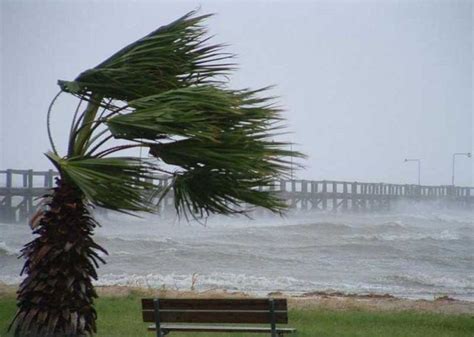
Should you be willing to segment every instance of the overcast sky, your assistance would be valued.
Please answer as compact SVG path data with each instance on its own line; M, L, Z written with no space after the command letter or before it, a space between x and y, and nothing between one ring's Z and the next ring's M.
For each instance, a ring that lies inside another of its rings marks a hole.
M209 32L215 36L214 41L228 43L230 52L238 54L239 69L233 77L232 86L236 88L276 85L272 93L278 95L292 135L288 136L308 157L305 170L298 172L298 178L378 182L417 183L417 163L404 163L405 157L422 159L422 184L449 184L451 180L452 154L456 152L473 152L473 34L473 6L471 1L163 1L1 1L0 169L13 168L50 169L50 165L43 155L49 148L45 122L48 105L58 90L57 79L72 80L81 72L96 65L119 49L165 24L200 6L200 13L217 13L208 22ZM53 114L53 132L57 143L64 147L73 107L71 100L62 97ZM473 185L473 160L459 156L456 160L456 184Z

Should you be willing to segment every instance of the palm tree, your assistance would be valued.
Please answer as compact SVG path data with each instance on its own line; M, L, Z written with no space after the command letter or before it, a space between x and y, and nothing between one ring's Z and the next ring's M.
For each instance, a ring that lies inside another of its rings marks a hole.
M96 332L96 312L92 303L97 296L91 281L97 278L96 270L107 252L93 240L93 231L98 224L91 214L91 207L96 206L127 213L153 212L156 208L151 197L158 190L162 197L171 187L174 191L177 214L205 216L211 213L228 214L247 212L249 205L260 206L280 213L286 205L270 192L257 189L262 186L269 186L290 169L286 158L302 155L285 149L289 144L273 140L281 127L281 118L270 97L261 97L265 90L233 90L228 87L228 76L235 66L230 61L233 56L222 51L222 45L210 45L202 23L209 15L198 16L191 12L122 49L97 66L82 73L73 81L58 81L61 91L53 100L48 112L48 130L52 151L46 155L59 172L55 187L43 198L41 208L30 221L36 238L21 249L26 261L21 274L27 274L18 291L18 310L11 326L17 336L88 336ZM61 92L77 96L79 103L73 116L66 154L59 155L49 131L49 120L54 103ZM151 179L164 172L172 175L172 185L161 192ZM133 148L146 148L153 160L130 156L116 156L118 152ZM115 139L121 140L120 144L109 142ZM81 114L81 103L86 105Z

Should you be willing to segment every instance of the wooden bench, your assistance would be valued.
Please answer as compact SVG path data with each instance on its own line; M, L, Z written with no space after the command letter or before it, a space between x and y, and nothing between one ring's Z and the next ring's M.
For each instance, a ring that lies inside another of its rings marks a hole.
M157 337L162 337L172 331L191 332L229 332L252 333L267 333L274 337L280 337L287 333L293 333L297 329L276 327L277 324L288 324L288 318L287 303L286 299L265 299L259 298L237 299L164 299L156 298L154 299L142 299L142 313L144 322L153 322L154 324L149 327L148 331L156 331ZM266 328L255 324L269 324Z

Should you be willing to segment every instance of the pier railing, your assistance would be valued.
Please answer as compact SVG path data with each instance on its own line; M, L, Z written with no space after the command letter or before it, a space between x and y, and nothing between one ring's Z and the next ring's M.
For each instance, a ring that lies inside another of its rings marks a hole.
M430 186L416 185L333 181L280 180L268 189L273 191L286 201L290 207L302 210L328 210L345 212L346 211L381 211L390 209L394 202L401 200L415 201L439 201L448 206L470 209L474 209L474 187L446 186ZM47 171L17 170L11 169L0 171L0 221L7 222L23 222L34 213L38 203L38 197L44 195L48 189L54 187L54 179L58 174L52 170ZM171 191L159 206L159 212L173 211L173 194ZM156 177L155 183L166 187L171 181L171 177Z

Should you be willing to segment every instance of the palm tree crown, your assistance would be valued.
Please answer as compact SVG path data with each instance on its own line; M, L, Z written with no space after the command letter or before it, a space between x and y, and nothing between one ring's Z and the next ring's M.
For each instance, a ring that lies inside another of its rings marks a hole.
M172 187L175 191L177 212L189 210L193 214L242 212L241 202L278 211L285 205L270 193L256 190L257 186L267 186L288 170L288 157L302 155L288 150L289 144L272 140L281 126L281 118L270 97L260 97L266 90L230 90L225 80L235 65L230 62L233 55L222 52L223 45L209 45L201 22L210 15L196 16L191 12L168 25L162 27L124 48L97 66L82 73L73 81L59 81L61 90L75 95L89 104L84 112L76 117L72 127L67 156L63 157L53 153L47 155L62 173L83 192L89 202L110 209L132 211L149 211L153 209L143 192L155 188L146 179L162 171L158 163L129 157L109 157L113 153L134 147L148 148L150 155L174 167ZM128 144L104 149L105 143L111 138L127 140Z

